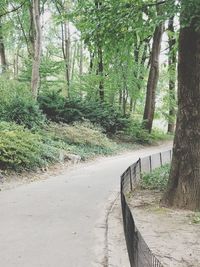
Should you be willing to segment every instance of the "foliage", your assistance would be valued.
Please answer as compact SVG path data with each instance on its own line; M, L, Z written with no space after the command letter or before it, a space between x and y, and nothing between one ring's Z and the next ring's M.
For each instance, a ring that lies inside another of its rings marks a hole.
M194 224L200 224L200 213L198 212L193 216L192 221Z
M41 108L46 115L48 119L53 120L51 121L57 122L72 123L76 121L82 121L85 119L90 121L95 124L99 124L104 129L106 133L110 134L114 134L118 131L124 130L127 126L129 121L128 116L124 116L118 111L113 107L105 103L103 103L78 99L68 99L59 94L59 92L52 91L47 93L40 96L38 100Z
M14 123L0 122L0 169L13 169L18 171L24 169L33 169L42 167L48 165L48 163L59 162L62 153L71 153L81 155L82 160L97 155L97 154L106 155L114 153L118 147L115 143L111 141L102 133L100 129L87 122L81 123L76 123L74 126L70 125L52 123L48 125L44 125L43 128L33 132L25 128Z
M39 109L37 102L32 99L30 92L26 84L15 81L8 80L2 76L0 79L0 92L1 96L0 103L0 115L1 119L6 121L15 122L18 124L23 125L30 129L35 128L43 123L45 119L45 117Z
M114 144L108 140L104 134L111 136L118 135L123 141L143 143L151 143L158 139L163 139L164 135L156 130L150 135L143 128L141 124L144 107L146 86L153 33L156 26L162 21L172 17L180 9L180 5L172 0L159 4L164 11L162 17L157 15L155 1L135 1L121 0L92 1L88 0L81 1L61 0L40 2L40 11L42 27L42 53L39 72L40 80L40 91L38 102L32 99L30 84L32 74L35 31L30 11L30 1L15 0L9 1L3 0L0 6L0 37L5 56L6 62L1 68L0 79L0 119L9 122L6 127L15 125L16 129L7 131L15 131L17 136L21 130L24 139L29 132L35 147L36 143L55 149L71 150L72 153L79 153L84 157L94 154L102 154L112 153L116 148ZM168 89L168 76L162 74L157 99L165 104L157 105L157 113L160 117L168 119L169 100ZM100 84L102 86L104 97L99 101ZM184 4L190 6L191 0ZM22 128L10 122L18 123ZM103 66L100 71L101 62ZM20 146L23 151L22 142ZM33 154L38 155L39 151Z
M107 147L111 146L111 142L109 140L101 131L101 129L93 125L89 122L85 122L81 123L77 122L72 125L51 123L46 127L46 130L53 135L58 138L70 144L78 144L96 146L103 147Z
M30 130L26 129L22 126L19 126L15 124L11 123L4 122L0 122L0 169L12 169L16 170L27 169L33 169L37 167L41 167L46 165L50 162L56 162L59 157L59 150L55 147L48 144L43 140L39 134L30 132Z
M169 176L170 166L171 165L167 164L159 168L157 168L150 173L148 173L142 174L141 187L145 189L151 189L151 190L155 189L160 190L162 191L166 189L168 181Z
M72 125L63 124L51 123L44 128L43 134L50 136L55 141L59 140L68 145L68 149L73 153L80 155L84 159L93 156L97 154L105 154L103 155L112 154L119 147L104 135L99 127L95 126L89 122L86 121L82 123L77 122Z
M125 133L126 136L128 136L129 141L143 144L151 144L156 142L160 140L165 140L171 138L170 136L166 134L162 131L154 128L150 135L147 129L146 131L143 127L142 123L137 119L132 118L128 128L127 129Z

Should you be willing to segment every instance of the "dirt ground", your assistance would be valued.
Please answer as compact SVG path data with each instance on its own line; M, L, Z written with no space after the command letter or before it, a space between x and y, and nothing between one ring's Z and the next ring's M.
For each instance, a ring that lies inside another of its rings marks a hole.
M138 229L151 250L165 267L200 267L200 222L195 224L196 213L190 211L161 208L159 204L162 195L159 191L141 190L138 189L129 200L134 216L135 222Z

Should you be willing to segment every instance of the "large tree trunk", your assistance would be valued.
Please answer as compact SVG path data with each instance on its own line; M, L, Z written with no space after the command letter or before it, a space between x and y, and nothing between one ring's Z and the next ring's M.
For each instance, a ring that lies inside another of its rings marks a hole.
M169 179L168 188L162 200L162 204L169 206L174 206L180 208L184 208L194 210L200 210L200 28L196 24L197 18L192 20L191 24L185 28L181 26L179 41L179 53L178 76L178 108L177 121L173 151L172 165ZM185 18L184 14L181 15Z
M0 18L0 57L2 69L2 72L5 72L7 68L6 54L5 51L4 41L2 29L2 23Z
M175 122L175 105L174 107L175 102L175 98L176 76L176 50L175 52L176 39L174 35L175 32L174 27L174 19L173 17L169 19L168 27L169 35L168 33L169 43L169 56L168 60L169 78L169 112L168 129L168 133L174 134Z
M164 26L162 22L161 24L156 27L153 38L152 50L151 57L150 70L147 85L146 100L143 118L144 124L144 128L150 133L152 129L153 120L154 116L155 108L156 90L159 76L159 57L160 53L162 36L164 28Z
M41 32L40 13L40 0L33 0L32 3L32 10L34 26L35 31L34 42L34 53L33 58L32 71L31 84L32 94L35 99L36 99L38 95L38 91L40 83L40 73L39 73L41 57L41 41L42 43L41 36Z

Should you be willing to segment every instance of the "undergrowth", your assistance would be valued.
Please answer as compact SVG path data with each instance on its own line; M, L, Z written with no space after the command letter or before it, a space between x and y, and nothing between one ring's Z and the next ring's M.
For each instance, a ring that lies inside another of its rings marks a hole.
M168 181L169 176L170 166L171 165L167 164L161 167L157 168L150 173L146 173L142 174L141 185L141 186L143 189L147 189L154 190L154 189L163 191L164 190L166 189Z
M17 171L24 170L22 169L31 170L46 166L50 163L59 162L62 154L71 153L76 154L81 156L83 160L98 154L103 155L110 155L116 151L118 146L107 138L101 131L100 129L87 122L83 123L77 123L73 125L50 123L49 125L45 124L42 128L31 130L28 129L23 126L18 125L14 123L4 122L0 122L0 169L2 170L11 169Z
M51 162L56 162L59 157L59 149L54 144L50 144L37 133L33 133L29 130L24 128L23 126L19 126L13 123L0 122L0 169L12 169L16 170L27 169L33 169L37 167L47 166L46 165Z

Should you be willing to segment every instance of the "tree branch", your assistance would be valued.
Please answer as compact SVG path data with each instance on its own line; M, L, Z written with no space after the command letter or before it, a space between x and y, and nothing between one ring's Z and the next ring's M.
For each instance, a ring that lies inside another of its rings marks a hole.
M8 10L3 13L0 14L0 18L6 15L16 11L20 9L25 3L27 1L25 1L21 3L22 4L16 7L12 7L14 8L12 10Z

